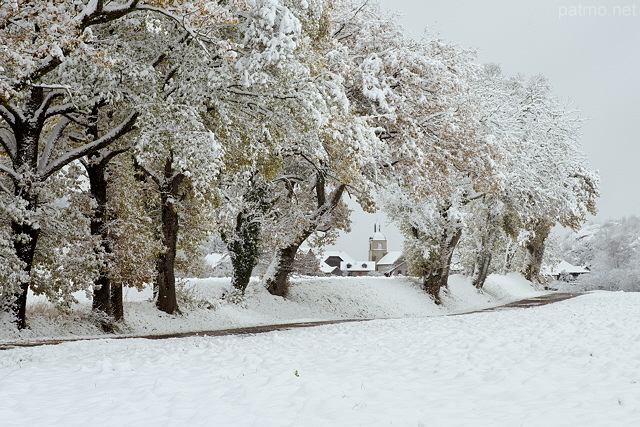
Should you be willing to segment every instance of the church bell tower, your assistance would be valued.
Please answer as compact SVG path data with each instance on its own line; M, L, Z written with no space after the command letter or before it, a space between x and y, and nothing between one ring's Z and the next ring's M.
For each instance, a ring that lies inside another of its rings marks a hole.
M385 236L380 232L381 228L379 224L374 224L374 231L373 235L369 239L369 261L378 262L387 254L387 240Z

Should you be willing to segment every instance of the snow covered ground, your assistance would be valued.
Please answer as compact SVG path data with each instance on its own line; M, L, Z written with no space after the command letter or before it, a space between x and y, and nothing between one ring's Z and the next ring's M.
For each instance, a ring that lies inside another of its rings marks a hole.
M31 348L18 348L0 352L0 419L3 426L329 426L640 426L640 294L599 292L543 307L425 318L389 319L284 331L248 336L203 337L154 341L141 339L121 340L105 339Z
M222 295L229 295L230 279L192 279L180 293L181 297L179 303L184 315L172 316L159 312L151 301L151 289L140 292L130 288L126 290L125 323L120 326L120 334L142 335L218 329L278 323L347 318L416 317L439 315L488 307L539 294L519 275L492 275L480 294L470 283L469 279L461 276L452 276L447 294L443 296L443 306L439 307L410 279L377 277L349 278L295 278L288 300L272 296L255 280L247 290L246 297L240 304L230 302ZM103 336L91 318L91 303L82 292L75 296L80 301L69 315L58 314L42 297L30 297L27 319L31 329L19 332L5 319L3 325L0 320L0 342L44 338Z

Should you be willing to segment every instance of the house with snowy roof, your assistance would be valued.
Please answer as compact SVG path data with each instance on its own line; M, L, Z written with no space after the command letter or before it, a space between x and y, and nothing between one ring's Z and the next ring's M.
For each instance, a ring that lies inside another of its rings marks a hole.
M376 271L380 272L388 276L395 275L407 275L407 264L402 251L391 251L386 254L376 265Z
M357 261L343 251L325 251L321 258L320 268L325 274L349 276L362 276L368 274L376 269L376 263L369 261Z
M357 261L354 263L343 263L341 266L341 270L348 276L364 276L376 271L376 263L371 261Z
M350 256L342 251L324 251L322 257L322 261L327 265L332 267L336 267L340 268L342 263L349 263L353 264L356 261Z
M562 260L556 267L551 269L547 268L543 270L542 274L548 276L552 277L556 280L568 281L572 281L576 279L583 274L587 274L591 272L589 268L581 266L576 266L564 260Z

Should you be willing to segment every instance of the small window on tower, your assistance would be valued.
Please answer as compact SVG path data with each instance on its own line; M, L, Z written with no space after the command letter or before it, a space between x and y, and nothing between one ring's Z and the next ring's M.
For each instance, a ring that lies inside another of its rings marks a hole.
M382 249L382 243L378 243L378 249Z

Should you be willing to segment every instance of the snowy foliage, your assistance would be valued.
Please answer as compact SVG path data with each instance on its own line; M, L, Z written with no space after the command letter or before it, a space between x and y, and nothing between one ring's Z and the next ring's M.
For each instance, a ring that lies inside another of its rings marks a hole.
M577 233L566 235L564 243L565 257L577 265L584 265L590 267L591 273L580 276L576 284L578 288L591 290L600 289L615 291L640 291L640 219L636 217L628 217L620 220L610 221L600 224L591 224Z
M396 17L385 17L375 4L347 1L336 2L332 17L332 33L336 46L328 55L329 65L341 74L353 109L375 128L380 141L375 150L380 169L377 173L381 182L398 182L408 191L418 194L445 194L454 191L459 176L474 175L477 187L491 185L494 150L479 133L479 104L471 83L479 68L473 63L474 55L435 37L416 41L405 35Z
M0 4L0 293L3 302L20 317L29 288L48 297L62 308L68 307L76 290L90 290L95 277L107 271L115 286L143 286L144 282L166 280L174 288L173 262L182 273L201 266L200 244L217 233L234 253L234 277L244 270L243 292L259 255L268 249L275 254L264 283L278 276L283 284L303 242L319 247L349 228L349 213L343 197L352 196L367 211L384 206L406 235L409 260L422 277L446 276L456 244L463 235L462 258L469 271L510 269L519 263L541 262L548 231L555 223L577 229L589 213L594 213L599 181L578 149L580 117L552 95L544 77L505 77L497 66L478 66L474 54L429 34L418 42L405 35L395 16L385 16L374 2L346 0L233 0L219 3L205 0L53 0L45 2L14 0ZM76 160L90 166L106 159L106 203L90 199ZM100 243L96 241L97 212L106 212Z

